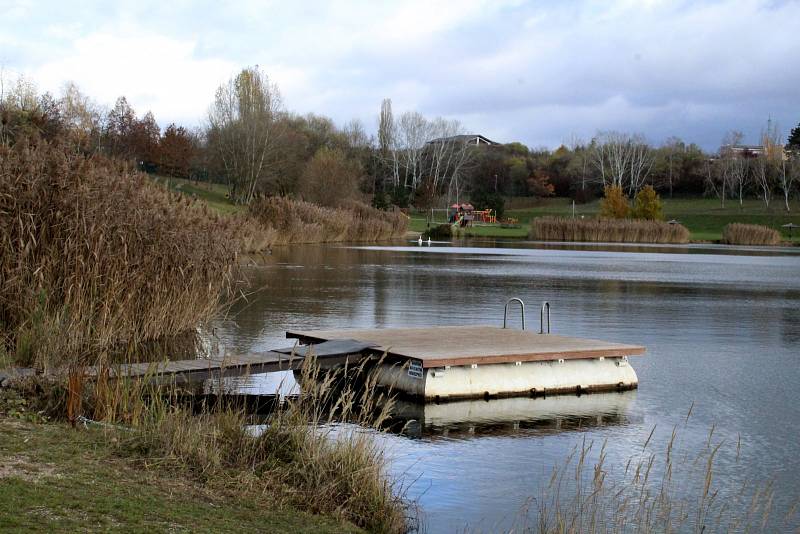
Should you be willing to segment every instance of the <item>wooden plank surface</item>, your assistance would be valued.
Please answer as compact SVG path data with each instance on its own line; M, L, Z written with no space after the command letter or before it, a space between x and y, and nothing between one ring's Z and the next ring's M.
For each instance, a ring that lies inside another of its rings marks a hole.
M301 356L269 351L249 354L229 355L222 358L179 360L113 365L104 368L88 367L83 370L88 377L95 377L101 372L107 372L109 377L150 378L169 379L169 377L185 381L192 381L210 378L216 379L222 376L239 376L245 374L261 373L299 369L304 361ZM0 386L7 380L12 380L36 374L34 369L12 368L14 369L0 369ZM365 356L361 354L318 358L320 362L342 363L346 361L354 363Z
M210 375L218 376L220 372L237 371L250 369L254 372L268 372L298 368L302 363L303 359L296 356L292 357L272 351L259 353L227 356L223 358L197 359L128 364L110 368L111 376L142 377L149 375L157 376L205 373ZM87 374L94 377L100 370L96 368L87 368Z
M471 326L459 326L383 329L358 329L291 331L287 332L287 337L300 339L305 342L319 342L335 339L348 338L378 344L373 351L379 353L386 352L390 355L421 360L424 368L458 365L501 363L520 361L549 361L561 359L587 359L603 357L618 357L644 354L645 348L641 346L615 343L599 340L578 338L496 327L475 325Z

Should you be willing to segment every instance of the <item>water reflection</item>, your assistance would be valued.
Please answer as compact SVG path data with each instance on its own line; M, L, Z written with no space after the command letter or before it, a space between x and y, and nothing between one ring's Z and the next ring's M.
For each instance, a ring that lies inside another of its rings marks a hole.
M416 439L393 435L383 437L392 448L392 472L398 477L420 481L418 496L430 532L449 532L470 525L492 525L492 531L510 528L505 518L512 517L537 489L537 484L579 439L607 442L608 464L622 469L633 451L639 451L654 426L652 442L663 448L676 425L682 429L685 448L693 454L707 445L709 429L714 427L714 439L742 446L721 449L715 479L732 488L743 481L774 477L774 515L784 515L793 506L800 470L796 430L800 422L800 364L800 255L793 249L769 250L705 246L653 247L548 246L482 241L463 247L389 247L299 246L276 248L266 264L246 270L252 285L247 298L236 303L228 316L214 324L218 338L231 352L249 352L285 346L287 329L357 328L480 324L501 325L505 299L515 296L534 306L547 299L553 306L553 333L646 345L647 356L630 359L640 379L639 391L619 399L626 404L599 425L590 425L594 413L581 406L526 417L527 407L519 413L520 427L532 421L577 418L582 432L515 431L513 419L482 423L477 405L447 419L426 408L412 417L421 423ZM270 393L287 380L274 376L251 377L236 386L251 393ZM572 400L588 406L596 394ZM688 425L685 417L691 404L694 408ZM471 435L469 417L477 417Z
M470 400L442 403L421 403L399 400L395 404L393 415L400 423L393 426L402 429L402 434L416 438L425 437L434 440L438 437L465 439L491 435L523 436L552 434L559 432L576 431L611 425L622 425L628 422L627 410L635 397L635 391L614 393L601 393L581 396L565 395L537 398L521 397L486 400Z

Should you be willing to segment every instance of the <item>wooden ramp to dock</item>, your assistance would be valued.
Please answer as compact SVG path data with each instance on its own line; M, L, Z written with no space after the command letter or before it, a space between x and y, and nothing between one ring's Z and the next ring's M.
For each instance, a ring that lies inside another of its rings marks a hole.
M87 377L95 377L106 371L110 378L128 377L127 378L162 380L172 380L183 383L209 379L214 379L260 373L298 369L303 363L303 356L289 355L270 351L266 352L220 358L207 358L184 360L167 360L155 362L110 365L102 367L92 366L83 369ZM19 379L35 375L34 369L28 368L0 369L0 387Z
M309 347L299 346L263 352L241 355L229 355L213 358L199 358L187 360L168 360L153 362L111 365L103 367L88 367L83 370L87 376L94 377L103 372L108 372L109 377L143 378L157 380L174 380L180 382L191 382L201 380L298 369L302 366L305 357L309 352ZM347 339L338 339L334 341L317 343L310 351L322 365L334 365L346 362L354 363L361 360L366 354L365 350L374 344ZM35 375L34 369L26 368L0 370L0 385L13 380Z
M191 381L249 374L291 370L299 368L302 364L303 358L299 356L293 356L276 352L269 351L258 353L232 356L228 355L222 358L210 358L127 364L108 367L109 376L114 377L143 378L150 377L157 378L176 377L183 381ZM96 376L101 370L96 367L91 367L87 369L87 375Z
M478 325L413 328L288 331L286 337L299 339L302 343L317 343L336 339L347 338L375 344L368 351L404 359L420 359L423 368L517 362L622 357L645 354L645 347L549 334L540 334L530 331Z

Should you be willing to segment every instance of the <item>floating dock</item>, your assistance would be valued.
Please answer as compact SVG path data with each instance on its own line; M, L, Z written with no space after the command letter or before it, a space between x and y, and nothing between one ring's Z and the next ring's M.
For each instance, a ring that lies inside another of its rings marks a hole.
M344 339L355 340L371 345L365 352L374 355L386 355L379 369L379 382L411 396L432 400L529 395L540 395L635 389L639 383L636 374L628 362L628 357L644 354L646 348L639 346L488 326L447 326L420 328L314 330L287 331L287 337L296 339L305 344L315 344Z

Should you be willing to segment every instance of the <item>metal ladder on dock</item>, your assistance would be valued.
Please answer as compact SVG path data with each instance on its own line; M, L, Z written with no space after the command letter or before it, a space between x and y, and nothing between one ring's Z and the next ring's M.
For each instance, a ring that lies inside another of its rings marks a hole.
M548 301L544 301L541 308L540 317L540 334L549 334L551 330L550 303ZM525 331L525 303L519 298L515 297L508 300L505 305L504 311L503 328L506 329L507 327L508 309L509 305L515 302L519 303L521 312L521 329ZM545 328L545 315L547 320L546 323L546 331Z

